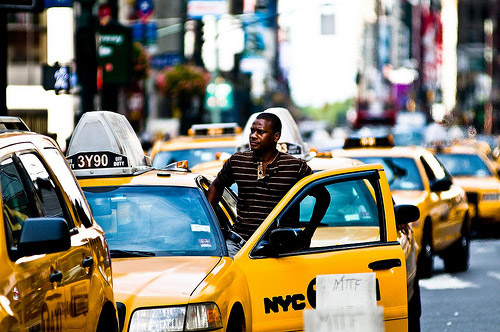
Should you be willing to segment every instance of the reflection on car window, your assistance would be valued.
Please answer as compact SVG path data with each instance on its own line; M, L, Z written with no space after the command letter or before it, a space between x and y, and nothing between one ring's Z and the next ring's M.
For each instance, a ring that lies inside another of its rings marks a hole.
M16 247L19 240L24 220L30 217L38 217L38 215L30 204L29 197L24 187L19 173L12 159L8 158L0 163L0 178L3 207L3 215L6 232L8 237L7 241L11 250Z
M391 190L424 190L423 183L415 161L411 158L393 157L357 157L355 158L365 163L378 163L383 165Z
M105 231L111 252L115 251L130 251L151 253L156 256L185 255L197 255L216 256L220 255L220 246L216 229L199 191L195 188L150 186L146 187L136 186L124 186L122 187L101 187L83 188L85 195L90 206L95 220Z
M64 217L63 207L59 199L54 183L49 174L40 160L37 156L31 153L27 153L19 156L19 157L30 177L37 194L37 202L41 209L44 217Z
M330 202L326 213L318 226L315 230L310 243L309 248L314 248L380 241L380 222L375 192L372 186L368 180L358 179L349 181L328 184L324 186L328 195L330 195ZM313 213L316 199L311 196L304 196L302 200L298 203L300 211L299 216L299 226L303 228L307 227ZM291 206L282 220L289 220L294 218L290 215L297 212L296 206Z
M439 159L445 166L450 173L454 176L463 176L484 177L488 177L492 176L491 171L481 158L477 155L467 154L443 154L439 153L435 155L439 158Z
M74 203L73 206L75 215L78 215L81 222L85 221L92 222L92 217L90 211L81 191L77 181L68 166L64 158L58 150L50 148L44 150L50 160L51 164L51 168L59 182L62 184L65 192ZM67 221L71 229L74 226L73 220L70 217Z
M170 151L164 151L160 152L154 156L153 163L153 167L160 168L174 162L183 160L187 160L190 167L203 162L212 161L216 159L216 153L219 152L223 153L232 154L237 151L235 147L217 147L215 148L206 148L190 149Z

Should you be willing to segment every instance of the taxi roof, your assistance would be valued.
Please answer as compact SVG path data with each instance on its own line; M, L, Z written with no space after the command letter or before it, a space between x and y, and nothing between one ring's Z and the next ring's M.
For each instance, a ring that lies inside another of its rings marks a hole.
M407 157L416 158L423 154L432 153L426 149L422 147L412 146L395 146L393 147L367 148L360 148L340 149L332 150L332 155L334 156L353 157L368 156L400 157Z
M457 154L480 154L486 156L484 152L480 147L471 145L456 144L454 145L446 146L434 147L430 147L429 150L435 153Z
M152 169L132 176L108 177L103 177L81 178L79 180L80 187L118 186L167 186L190 187L198 187L195 180L200 174L188 172L181 172Z
M238 146L239 142L238 133L233 135L219 136L181 136L171 139L167 141L158 141L155 145L155 150L160 151L180 150L192 148L219 147Z
M316 157L308 161L308 165L310 166L313 171L332 169L346 168L346 167L362 165L365 164L360 161L355 159L343 157L332 157L328 158Z

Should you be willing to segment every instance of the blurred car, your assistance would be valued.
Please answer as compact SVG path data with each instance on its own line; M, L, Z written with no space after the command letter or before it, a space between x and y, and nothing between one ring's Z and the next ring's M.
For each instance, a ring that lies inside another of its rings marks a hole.
M216 160L221 153L231 154L236 152L236 148L239 144L239 139L241 132L241 128L235 123L220 123L216 124L206 124L194 125L190 128L188 136L182 136L163 141L159 141L154 144L151 153L152 165L156 168L161 168L171 163L183 160L187 160L191 167L201 162Z
M358 101L357 108L355 118L352 124L354 129L359 129L367 125L376 125L393 126L396 121L397 112L396 105L391 102L371 101L373 102L363 101Z
M433 150L435 154L444 165L454 178L454 182L463 187L466 192L469 203L470 214L473 220L473 224L477 224L500 223L500 178L494 165L480 149L474 146L452 145L454 146L439 147Z
M2 222L0 226L0 257L2 266L0 270L0 331L80 331L93 332L118 331L117 313L113 295L111 265L106 239L103 230L94 220L80 188L56 142L48 137L30 132L22 120L12 117L0 117L0 183L2 195Z
M377 280L377 304L384 307L385 331L407 331L407 281L404 252L397 240L396 222L401 226L418 218L418 210L413 206L394 207L385 173L379 166L346 164L305 178L295 185L269 215L246 243L231 229L236 215L237 196L227 188L218 207L213 210L204 193L210 185L210 178L181 169L177 163L161 170L148 167L146 162L134 164L135 157L128 157L124 152L141 150L138 141L134 145L131 126L128 134L121 133L123 139L116 139L118 150L93 151L86 138L83 122L93 117L108 134L93 134L100 137L110 137L119 114L104 112L87 112L80 121L70 144L73 155L69 155L70 164L75 165L75 158L93 162L73 168L96 218L103 226L109 239L115 279L115 293L124 331L132 332L158 330L193 331L303 331L303 310L316 306L316 275L375 272ZM330 202L320 226L310 223L314 200L311 195L325 188ZM106 154L109 158L105 166L102 162ZM76 148L78 140L83 150ZM94 123L91 127L95 130L99 127ZM295 278L282 278L292 274ZM233 251L236 244L242 247Z
M412 224L419 250L417 261L417 271L421 277L428 277L432 274L433 256L438 255L444 259L446 271L462 271L467 270L469 262L470 219L465 191L458 185L454 183L451 176L431 152L421 147L397 147L393 145L392 135L381 137L366 137L346 139L344 149L331 151L333 155L358 159L365 163L377 163L382 165L386 172L393 197L397 204L413 204L420 208L420 219Z

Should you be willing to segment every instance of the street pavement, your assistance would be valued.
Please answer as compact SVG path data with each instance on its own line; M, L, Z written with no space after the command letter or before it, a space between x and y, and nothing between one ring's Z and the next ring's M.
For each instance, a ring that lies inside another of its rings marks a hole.
M439 332L500 331L500 238L494 239L472 239L471 244L470 268L467 272L451 274L445 272L442 260L437 257L434 261L435 272L431 278L420 280L422 304L421 332Z

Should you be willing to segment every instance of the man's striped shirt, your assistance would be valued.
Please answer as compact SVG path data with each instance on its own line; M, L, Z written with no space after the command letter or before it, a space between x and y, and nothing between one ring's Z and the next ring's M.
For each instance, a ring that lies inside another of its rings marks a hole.
M285 153L279 152L275 159L267 165L264 179L258 179L257 172L259 159L254 154L252 150L242 152L238 152L232 155L224 164L222 169L217 176L218 180L226 187L230 187L233 183L237 184L238 190L237 219L235 223L235 231L242 235L246 239L248 239L277 204L295 183L304 177L313 173L313 172L306 162Z

